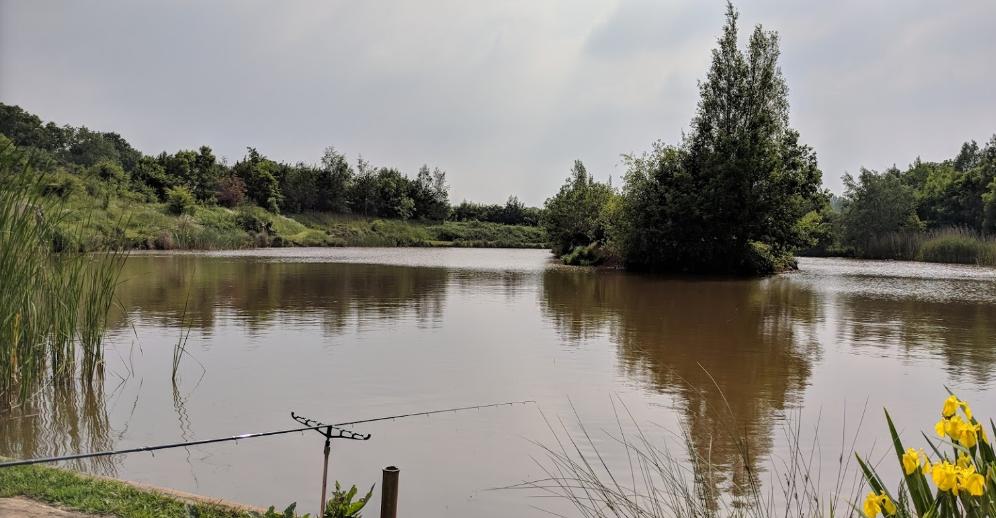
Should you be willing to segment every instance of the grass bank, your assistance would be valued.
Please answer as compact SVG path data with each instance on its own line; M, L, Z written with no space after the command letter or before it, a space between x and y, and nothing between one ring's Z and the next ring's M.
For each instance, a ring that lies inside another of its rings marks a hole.
M49 183L49 197L61 197L62 214L59 222L63 232L55 238L59 248L87 251L118 245L132 249L229 249L277 246L434 246L511 248L545 248L547 239L545 231L539 227L468 221L427 222L383 219L327 213L275 214L254 206L231 209L219 206L197 206L190 214L172 215L165 203L148 203L133 193L109 191L106 185L98 180L82 181L65 173Z
M0 497L22 496L60 507L86 513L115 516L122 518L155 518L164 517L187 518L194 515L203 518L257 518L268 514L204 503L191 503L171 495L137 487L124 482L94 477L62 469L38 466L23 466L11 468L0 469Z
M546 233L541 227L511 225L474 221L419 222L413 221L390 220L322 213L290 214L293 220L324 233L330 246L443 246L497 248L546 248Z

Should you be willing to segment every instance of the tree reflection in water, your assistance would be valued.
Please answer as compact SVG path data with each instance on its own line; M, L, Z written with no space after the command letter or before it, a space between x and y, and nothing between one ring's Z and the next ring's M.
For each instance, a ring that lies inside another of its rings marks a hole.
M723 470L735 489L744 485L746 468L756 471L760 462L771 449L773 423L787 408L798 404L811 372L811 365L820 353L814 330L821 317L821 307L814 292L794 286L788 278L776 277L764 280L749 280L660 278L619 273L549 270L543 277L543 310L568 341L578 341L606 332L617 348L620 363L627 377L639 380L655 390L675 396L696 453Z

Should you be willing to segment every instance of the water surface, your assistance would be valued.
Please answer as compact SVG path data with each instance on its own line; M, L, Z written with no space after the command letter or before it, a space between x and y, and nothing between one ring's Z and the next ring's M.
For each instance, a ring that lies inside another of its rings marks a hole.
M764 472L786 449L786 418L825 440L825 471L832 470L843 427L852 428L866 412L859 447L869 449L885 440L879 409L887 405L910 438L931 427L946 385L971 401L979 414L996 415L993 366L996 355L996 270L966 266L803 258L798 272L754 280L650 276L560 267L544 251L444 249L278 249L214 253L136 254L127 262L119 295L121 308L112 315L104 386L88 390L63 386L0 421L0 454L27 457L233 435L292 426L291 411L332 422L505 400L536 399L537 406L493 409L356 426L356 431L374 434L369 442L337 441L333 446L331 478L368 487L379 480L381 467L392 464L401 467L401 508L407 516L547 516L536 508L563 509L531 492L488 490L545 476L534 460L543 454L531 441L553 442L546 420L576 432L575 411L605 450L608 462L625 466L602 431L618 429L613 406L623 404L655 441L671 441L682 426L691 433L694 448L722 466L725 484L742 478L746 469L731 439L730 429L746 437L752 453L749 463ZM322 441L316 434L302 434L77 463L74 467L263 506L298 501L304 511L314 511L319 493ZM174 346L189 332L177 384L170 379Z

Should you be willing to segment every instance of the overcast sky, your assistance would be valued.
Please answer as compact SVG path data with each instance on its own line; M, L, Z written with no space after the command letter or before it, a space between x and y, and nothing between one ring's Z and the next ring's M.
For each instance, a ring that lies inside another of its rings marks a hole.
M696 81L704 77L723 18L723 1L577 0L471 1L249 1L181 2L0 0L0 101L21 106L47 120L118 132L147 154L207 144L234 163L250 144L275 160L316 162L326 146L413 174L423 162L447 170L453 200L503 201L510 193L537 205L557 189L578 157L598 179L622 178L621 154L645 151L656 138L675 143L689 123L697 98ZM739 1L743 37L756 22L781 33L782 67L790 89L792 123L817 151L826 185L839 192L843 172L907 164L917 156L938 160L952 156L966 139L986 140L996 129L996 1L763 1Z

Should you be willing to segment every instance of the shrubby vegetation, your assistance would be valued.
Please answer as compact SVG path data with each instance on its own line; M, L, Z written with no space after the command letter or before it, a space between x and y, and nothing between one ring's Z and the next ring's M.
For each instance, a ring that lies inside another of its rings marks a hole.
M543 221L552 244L554 254L561 256L590 245L604 242L607 236L605 220L602 216L602 211L616 194L608 185L595 182L581 161L576 160L570 176L557 194L546 201Z
M445 171L424 164L412 178L393 168L373 166L361 157L354 166L337 150L329 146L317 164L275 162L252 147L231 167L216 157L209 146L150 156L139 152L118 134L47 123L18 107L0 104L0 135L5 135L47 175L40 194L65 201L73 210L68 219L84 227L83 231L62 240L64 247L80 250L96 249L111 243L137 248L228 248L254 246L398 245L415 246L544 246L547 240L538 226L540 209L528 207L512 196L505 205L483 205L465 202L451 209Z
M510 196L505 204L481 204L464 201L453 207L450 219L457 221L477 221L513 225L539 226L541 222L542 209L532 207L528 207L515 196Z

